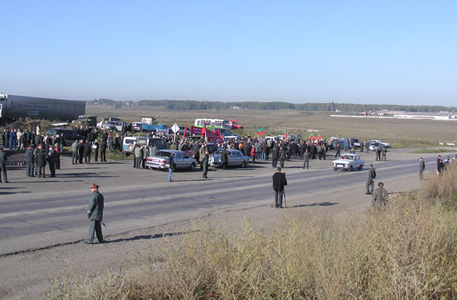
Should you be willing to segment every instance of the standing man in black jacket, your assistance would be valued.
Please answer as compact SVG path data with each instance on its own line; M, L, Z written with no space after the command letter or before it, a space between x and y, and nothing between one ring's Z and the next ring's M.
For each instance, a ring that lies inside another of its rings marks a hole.
M87 242L89 244L93 244L94 238L94 233L95 231L99 243L103 243L103 238L101 224L103 219L104 199L103 195L98 191L99 186L95 184L91 185L92 196L90 200L89 199L89 204L86 218L90 220L89 234L89 238Z
M7 177L6 166L7 156L5 151L4 153L4 147L2 146L0 146L0 182L2 182L2 178L5 183L8 183Z
M32 147L31 145L28 145L26 150L25 152L25 156L27 164L27 168L26 173L28 177L34 177L34 172L35 158Z
M284 187L287 185L287 182L285 174L281 172L281 168L279 166L276 173L273 176L273 188L275 192L275 207L278 208L283 208L282 205L284 191Z

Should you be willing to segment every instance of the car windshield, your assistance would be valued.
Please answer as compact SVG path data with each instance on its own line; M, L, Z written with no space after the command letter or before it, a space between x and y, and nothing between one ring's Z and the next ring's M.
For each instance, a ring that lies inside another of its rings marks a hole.
M125 139L124 142L124 144L133 144L134 142L134 140L130 139Z

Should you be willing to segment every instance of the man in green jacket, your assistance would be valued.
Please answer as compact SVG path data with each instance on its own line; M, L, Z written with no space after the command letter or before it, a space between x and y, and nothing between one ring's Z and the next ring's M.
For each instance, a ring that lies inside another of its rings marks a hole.
M104 202L104 198L102 194L98 190L99 186L95 184L91 185L92 196L90 200L89 199L89 204L86 218L90 219L89 236L89 240L86 242L89 244L93 244L94 238L94 230L95 232L99 243L103 243L103 238L101 225L103 217Z

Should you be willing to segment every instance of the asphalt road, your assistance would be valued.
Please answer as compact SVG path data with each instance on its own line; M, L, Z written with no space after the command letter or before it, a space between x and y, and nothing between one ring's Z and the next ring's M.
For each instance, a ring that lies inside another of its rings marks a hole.
M11 167L8 171L9 184L0 183L0 255L10 254L69 243L80 242L88 237L88 222L85 216L88 201L90 197L90 183L94 182L100 185L100 191L105 197L105 208L104 221L107 227L103 229L106 239L123 232L205 216L215 212L241 209L260 206L269 206L273 203L272 176L274 172L270 162L261 161L244 169L235 169L210 171L207 179L203 179L200 172L177 171L173 175L174 182L167 182L167 172L159 171L133 169L131 161L71 165L70 158L64 157L56 178L29 178L25 176L25 169L21 167ZM311 161L309 170L302 170L302 161L295 159L287 162L284 169L289 183L286 190L287 206L317 205L328 206L341 204L351 200L338 197L339 191L343 189L353 189L354 193L364 193L368 172L368 163L375 163L379 181L418 175L418 155L403 155L406 159L396 159L394 155L388 154L394 159L386 162L373 162L374 154L362 153L362 157L367 163L364 170L351 172L333 171L331 164L331 156L325 161ZM319 195L322 191L333 192L335 201L319 201ZM427 170L435 169L435 156L426 158Z

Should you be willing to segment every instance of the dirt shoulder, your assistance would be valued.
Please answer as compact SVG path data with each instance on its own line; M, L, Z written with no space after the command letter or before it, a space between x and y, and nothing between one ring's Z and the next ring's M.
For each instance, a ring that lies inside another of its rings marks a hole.
M132 231L109 237L109 243L97 245L87 245L81 242L40 250L0 257L0 299L16 299L22 297L34 299L40 299L52 280L64 276L65 272L69 270L72 274L79 272L94 276L105 273L109 270L116 271L121 267L134 268L141 264L141 257L151 252L154 246L163 243L163 235L186 233L196 219L171 223L149 228ZM207 216L203 216L202 219L217 223L224 221L229 228L241 227L245 218L249 218L255 227L262 227L267 231L272 229L276 223L282 216L293 213L312 210L316 213L324 215L358 213L371 204L371 197L364 194L363 189L364 183L361 183L361 189L355 193L353 189L339 190L338 198L349 200L331 206L335 198L335 191L327 192L323 191L319 193L319 203L329 203L329 205L314 206L303 204L281 210L270 207L271 200L265 201L269 204L243 209L217 212ZM417 175L385 180L387 190L393 194L419 188L420 182ZM422 156L427 157L436 157L436 154L417 155L405 150L393 152L389 155L391 159L399 160ZM435 166L431 167L427 170L431 171Z

